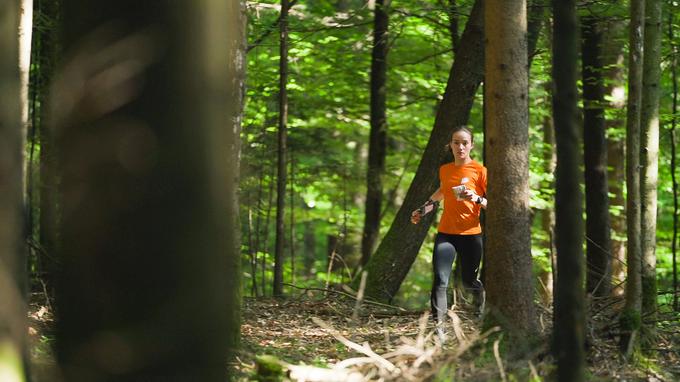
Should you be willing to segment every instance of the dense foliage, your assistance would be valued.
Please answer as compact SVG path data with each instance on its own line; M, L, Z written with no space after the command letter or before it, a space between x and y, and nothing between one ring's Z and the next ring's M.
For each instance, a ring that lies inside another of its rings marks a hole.
M287 256L295 255L295 267L287 260L285 282L300 285L323 286L328 277L328 257L334 249L343 258L330 274L333 282L348 281L358 260L363 216L369 123L369 85L372 13L369 2L345 0L294 3L290 13L289 90L289 189L287 219ZM454 53L450 25L456 20L460 32L466 21L472 1L393 1L390 8L390 48L388 56L388 154L385 181L386 204L383 208L382 233L386 231L412 178L433 124L436 109L443 92ZM241 217L243 233L244 290L252 294L252 283L255 276L259 295L271 293L271 269L274 240L272 185L275 181L278 78L278 1L249 2L247 99L243 129L241 188ZM531 205L535 213L532 237L536 273L550 267L548 234L541 226L539 216L553 207L552 173L546 170L544 152L553 148L543 142L543 130L548 126L551 113L550 39L549 28L543 28L530 70ZM678 32L678 3L665 3L662 50L660 174L657 240L659 291L666 292L672 289L672 257L671 250L673 202L670 162L670 141L672 90L671 66L675 56L669 31ZM422 307L430 284L430 243L425 241L417 262L400 290L399 303ZM627 20L627 4L595 3L582 6L579 12L601 17L612 24ZM621 140L624 135L624 110L611 106L615 100L609 95L611 103L606 110L609 141ZM483 159L483 131L482 93L481 89L469 122L475 130L477 144L473 157ZM627 29L610 27L608 43L622 45L621 57L625 57ZM625 77L618 83L608 83L615 97L625 89ZM612 201L610 209L613 216L623 214L623 206ZM614 238L625 237L625 232L612 232ZM610 179L610 183L623 183L624 179ZM617 65L622 69L627 63L622 59ZM664 293L660 297L667 300L671 295Z

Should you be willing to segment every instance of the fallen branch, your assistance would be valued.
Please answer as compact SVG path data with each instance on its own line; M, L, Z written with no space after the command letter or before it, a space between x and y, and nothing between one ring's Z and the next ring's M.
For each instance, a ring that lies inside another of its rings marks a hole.
M312 321L324 329L328 330L332 336L349 348L366 355L382 367L391 372L398 370L394 364L382 357L373 351L368 344L360 345L351 341L343 336L334 328L329 324L317 317L312 317Z

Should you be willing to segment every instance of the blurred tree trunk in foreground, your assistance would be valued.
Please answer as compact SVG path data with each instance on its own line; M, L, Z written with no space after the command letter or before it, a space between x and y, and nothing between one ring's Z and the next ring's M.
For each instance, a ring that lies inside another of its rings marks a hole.
M23 359L26 349L26 305L25 301L26 277L26 260L22 243L22 197L22 126L20 98L20 84L18 35L19 19L19 2L15 0L0 2L0 87L0 376L9 382L23 381L25 377Z
M239 281L239 240L235 205L240 104L240 72L244 68L242 3L205 0L191 2L119 0L115 2L63 1L64 44L67 54L54 83L51 114L62 173L63 205L61 257L64 265L57 282L57 355L66 381L143 380L167 377L178 380L220 381L225 380L227 352L238 337Z

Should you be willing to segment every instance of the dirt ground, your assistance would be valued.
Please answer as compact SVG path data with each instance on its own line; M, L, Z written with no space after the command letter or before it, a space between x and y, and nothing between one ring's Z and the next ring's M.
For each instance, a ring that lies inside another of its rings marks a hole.
M315 292L287 300L245 299L243 307L242 338L242 351L231 364L238 381L256 380L258 369L266 369L257 357L264 355L274 356L287 372L289 380L313 380L320 374L319 380L394 381L544 381L553 380L556 367L549 345L552 322L551 310L544 308L540 309L541 332L537 334L538 341L534 348L518 356L509 340L493 330L482 333L479 328L480 320L466 305L454 307L450 313L452 318L446 344L441 346L428 319L426 311L407 311L388 306L365 304L355 313L356 301L343 295ZM680 324L677 320L659 323L658 340L653 353L627 362L618 352L617 313L621 301L613 300L599 303L599 308L589 311L587 341L587 381L680 381Z

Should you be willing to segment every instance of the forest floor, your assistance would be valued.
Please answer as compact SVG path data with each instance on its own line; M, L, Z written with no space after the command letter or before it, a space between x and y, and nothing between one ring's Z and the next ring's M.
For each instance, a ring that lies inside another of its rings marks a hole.
M539 381L554 380L555 361L549 349L552 318L551 309L541 309L539 341L528 351L518 352L515 345L495 329L482 333L479 328L480 320L467 305L460 304L452 309L448 339L442 347L424 311L409 311L384 305L362 304L360 311L355 312L356 301L343 293L334 292L327 295L308 291L299 297L282 300L245 298L243 308L243 319L241 328L242 350L230 366L238 381L269 380L266 376L272 363L281 366L286 380L336 381ZM587 326L587 381L680 381L680 323L676 315L659 321L658 339L652 354L636 356L627 361L618 352L618 313L623 301L608 298L589 312Z
M281 366L286 380L325 381L545 381L554 380L555 362L549 350L552 317L550 309L541 309L539 341L531 350L518 354L513 343L495 330L480 332L480 320L468 305L459 304L452 309L447 343L441 346L425 311L409 311L393 306L365 303L357 310L356 299L340 291L325 292L308 290L297 297L280 300L245 298L242 306L241 351L228 365L234 380L238 382L256 380L275 381L280 379L265 377L267 365ZM587 381L680 381L680 322L677 316L660 316L658 324L658 340L652 347L655 353L645 356L639 355L626 362L618 351L617 314L623 301L608 299L588 314L587 331L588 355ZM57 371L53 356L54 326L51 306L38 295L29 306L29 333L34 381L54 381Z

